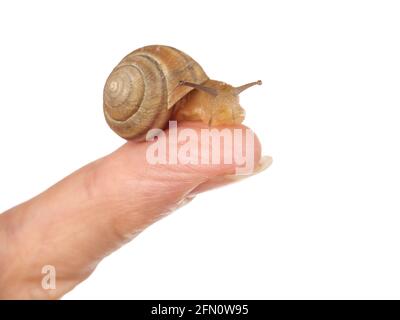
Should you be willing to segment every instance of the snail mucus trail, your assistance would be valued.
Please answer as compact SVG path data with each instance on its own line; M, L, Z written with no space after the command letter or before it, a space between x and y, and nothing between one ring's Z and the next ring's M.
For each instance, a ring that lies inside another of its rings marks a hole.
M103 108L105 117L108 124L117 134L126 139L142 140L150 129L158 128L164 129L169 120L186 121L201 121L211 126L239 124L244 120L245 112L239 103L239 94L245 90L255 85L262 85L260 80L236 87L223 82L210 79L199 64L188 55L174 48L160 45L151 45L136 50L127 55L113 70L107 80L104 89L104 101Z

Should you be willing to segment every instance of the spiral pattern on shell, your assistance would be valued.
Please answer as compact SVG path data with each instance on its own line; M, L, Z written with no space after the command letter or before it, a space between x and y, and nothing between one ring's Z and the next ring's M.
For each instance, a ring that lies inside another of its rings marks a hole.
M186 54L172 47L157 45L152 45L135 50L124 58L112 71L105 84L103 97L104 101L103 107L106 120L109 125L117 134L126 139L143 139L149 130L155 128L163 129L170 118L173 106L188 93L194 89L186 86L179 86L179 82L183 80L200 84L209 79L199 64Z

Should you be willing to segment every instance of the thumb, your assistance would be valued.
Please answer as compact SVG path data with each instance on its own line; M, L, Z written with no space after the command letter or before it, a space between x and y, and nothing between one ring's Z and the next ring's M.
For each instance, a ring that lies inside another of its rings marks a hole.
M126 204L130 211L127 215L119 216L114 223L122 236L129 239L132 232L135 234L149 224L191 200L196 194L237 181L257 173L268 167L271 163L271 157L264 157L260 162L261 148L259 141L252 131L242 125L226 128L212 129L200 123L190 123L190 127L183 123L177 128L173 127L150 142L141 143L128 142L104 161L98 175L102 180L95 183L101 190L102 196L97 198L111 197ZM140 214L132 216L132 212Z
M6 280L0 278L0 288L14 288L19 297L48 295L54 299L61 296L89 276L101 259L131 239L150 224L191 200L197 194L237 180L235 173L246 167L247 174L264 169L271 163L270 158L265 158L260 166L261 145L253 134L253 142L244 137L251 131L243 126L215 129L211 129L209 142L199 139L190 149L187 137L200 137L207 126L191 123L190 127L184 124L180 125L171 136L172 129L151 142L128 142L111 154L82 168L34 198L12 209L0 216L0 230L7 230L9 248L5 254L10 262L16 255L19 259L7 273ZM40 280L34 281L35 277L41 277L40 269L46 265L53 265L57 271L57 290L44 292L40 286ZM167 161L154 161L155 151L166 151ZM213 161L204 161L204 154L211 153L216 150L220 151ZM231 138L225 139L215 139L221 137L221 131ZM232 161L226 161L225 154L230 152ZM236 144L240 144L243 148L235 148ZM235 134L241 138L234 141ZM20 287L25 283L25 289Z

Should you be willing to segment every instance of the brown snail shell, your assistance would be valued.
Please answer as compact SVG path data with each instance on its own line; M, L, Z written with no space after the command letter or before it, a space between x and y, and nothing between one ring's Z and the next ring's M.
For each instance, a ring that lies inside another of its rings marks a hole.
M151 45L136 50L129 54L113 69L106 82L103 95L104 103L103 107L106 120L109 125L117 134L126 139L142 139L151 128L164 128L171 116L173 106L193 89L193 87L179 85L181 80L201 84L209 79L199 64L186 54L172 47L157 45Z

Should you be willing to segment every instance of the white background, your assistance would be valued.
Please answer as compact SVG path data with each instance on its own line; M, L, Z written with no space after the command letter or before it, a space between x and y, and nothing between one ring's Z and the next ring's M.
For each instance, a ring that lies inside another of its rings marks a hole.
M400 3L396 1L167 1L9 1L0 3L0 94L1 122L0 211L4 210L33 196L81 166L112 151L124 142L106 126L102 112L102 89L109 72L130 51L147 44L168 44L186 52L197 60L211 77L237 85L262 78L264 85L243 93L242 104L247 110L246 124L255 130L263 143L264 153L274 156L274 163L265 173L233 186L200 196L189 205L149 228L132 242L102 262L93 275L65 298L343 298L400 298L400 150Z

